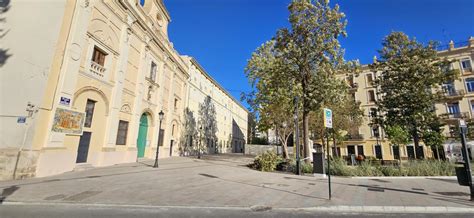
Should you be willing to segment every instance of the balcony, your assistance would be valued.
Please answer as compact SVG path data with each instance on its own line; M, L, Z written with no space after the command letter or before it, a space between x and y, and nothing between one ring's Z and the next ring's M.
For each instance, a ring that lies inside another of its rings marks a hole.
M345 138L346 141L363 141L364 139L363 135L361 134L347 134Z
M103 78L105 74L106 68L105 68L101 65L93 61L91 61L90 68L91 73L96 76Z
M448 121L450 120L467 119L469 118L469 113L467 112L459 112L461 113L457 113L449 114L450 113L445 114L441 114L440 117L440 118Z
M356 92L358 88L358 83L356 83L352 82L354 83L349 83L349 91L352 92Z
M463 98L465 94L465 91L463 90L449 90L444 92L444 96L446 100L454 100Z

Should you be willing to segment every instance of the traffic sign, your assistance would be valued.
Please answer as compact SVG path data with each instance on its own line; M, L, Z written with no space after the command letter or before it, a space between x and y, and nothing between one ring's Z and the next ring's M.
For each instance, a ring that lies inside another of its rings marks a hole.
M324 109L324 126L327 128L333 128L332 111L331 109L325 108Z

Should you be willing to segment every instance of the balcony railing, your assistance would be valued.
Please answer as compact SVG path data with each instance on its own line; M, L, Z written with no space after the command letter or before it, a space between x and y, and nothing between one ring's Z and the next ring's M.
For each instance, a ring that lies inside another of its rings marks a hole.
M444 93L445 97L461 97L465 95L465 94L464 90L451 90L447 91Z
M467 112L461 112L459 113L454 113L450 114L450 113L440 115L440 118L445 119L465 119L469 118L469 113Z
M348 141L357 141L364 140L363 134L347 134L345 140Z
M90 68L91 73L95 75L100 77L104 77L106 69L107 68L105 68L101 65L93 61L91 61Z

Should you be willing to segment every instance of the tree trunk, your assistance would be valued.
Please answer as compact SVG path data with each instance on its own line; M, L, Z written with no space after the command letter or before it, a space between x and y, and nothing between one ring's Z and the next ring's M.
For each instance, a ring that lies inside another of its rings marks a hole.
M307 109L303 108L303 135L304 153L304 158L306 158L305 161L306 163L310 163L311 162L310 158L311 154L311 149L309 143L309 112Z
M439 146L436 146L437 157L438 161L441 161L439 150Z
M283 156L285 159L289 159L288 149L287 144L288 140L288 136L286 136L285 138L284 136L284 141L282 143L283 149L282 154L283 152Z

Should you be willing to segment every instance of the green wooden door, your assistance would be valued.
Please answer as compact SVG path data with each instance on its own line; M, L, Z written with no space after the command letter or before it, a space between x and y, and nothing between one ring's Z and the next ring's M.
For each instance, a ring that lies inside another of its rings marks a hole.
M144 157L147 136L148 122L147 116L144 114L141 115L140 122L139 131L137 141L137 156L140 157Z

